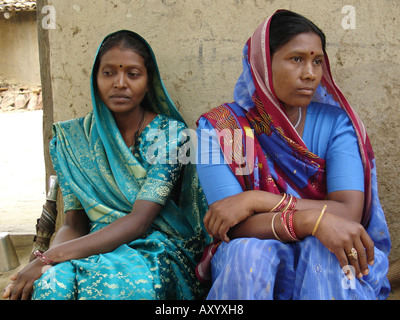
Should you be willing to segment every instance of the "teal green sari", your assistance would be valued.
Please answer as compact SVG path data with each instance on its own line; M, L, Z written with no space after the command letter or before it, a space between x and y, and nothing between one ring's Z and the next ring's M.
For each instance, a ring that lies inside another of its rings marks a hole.
M82 118L54 124L53 129L54 137L50 145L51 158L59 179L64 201L64 212L84 209L90 220L91 232L95 232L131 212L133 204L138 199L151 201L161 204L163 208L144 237L123 245L112 252L64 262L51 267L34 285L33 299L195 299L203 297L205 288L196 280L195 266L201 256L208 237L203 227L202 220L207 208L206 201L198 182L195 166L191 164L183 165L173 157L188 143L185 131L187 127L170 98L162 82L159 72L157 67L153 76L153 83L147 97L152 110L159 114L142 132L133 148L127 147L117 127L112 114L97 95L92 76L92 90L93 112ZM149 45L143 40L149 48L156 66L155 57ZM154 132L163 133L158 137Z

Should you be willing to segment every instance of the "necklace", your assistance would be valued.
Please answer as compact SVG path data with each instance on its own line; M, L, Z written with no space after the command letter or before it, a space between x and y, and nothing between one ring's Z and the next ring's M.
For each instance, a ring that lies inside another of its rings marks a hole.
M148 111L147 108L144 112L143 110L141 121L138 129L135 133L134 138L134 142L133 146L137 144L136 143L138 139L139 134L141 131L143 127Z
M300 106L299 109L299 116L297 122L294 127L296 130L299 125L301 121L302 117L302 110Z

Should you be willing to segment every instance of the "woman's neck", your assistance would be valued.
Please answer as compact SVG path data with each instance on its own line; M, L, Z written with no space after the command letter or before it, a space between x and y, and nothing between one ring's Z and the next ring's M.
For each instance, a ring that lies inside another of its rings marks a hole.
M305 119L305 118L307 107L294 107L283 104L283 107L286 114L289 120L292 124L297 132L298 132L301 137L304 129Z
M132 146L134 144L135 136L136 132L144 128L140 128L144 121L145 111L142 107L138 106L137 108L128 113L113 113L114 118L117 126L124 140L128 147Z

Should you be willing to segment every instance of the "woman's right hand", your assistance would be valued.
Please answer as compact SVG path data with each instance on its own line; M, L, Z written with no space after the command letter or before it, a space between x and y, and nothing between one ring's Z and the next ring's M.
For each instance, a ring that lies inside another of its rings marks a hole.
M34 282L41 277L41 275L52 266L43 264L40 260L36 259L32 261L19 272L11 277L10 279L12 282L8 285L3 293L3 299L18 300L29 300L31 296Z
M321 220L315 235L321 242L326 247L336 256L342 268L348 265L354 266L355 274L358 278L369 274L368 265L373 265L374 261L374 244L363 226L357 222L326 212ZM351 253L353 248L357 251L357 256L353 257ZM320 212L318 212L317 219L318 219Z
M254 213L249 195L252 193L248 192L243 192L236 195L222 199L210 205L208 210L204 218L204 224L206 229L210 236L223 241L227 242L231 241L227 235L229 229L233 227L250 216Z
M12 281L8 285L4 290L2 297L4 299L8 299L10 297L12 288L16 279L17 279L18 275L18 273L17 273L10 277L10 281Z
M204 224L206 229L210 236L229 243L230 240L227 234L230 229L251 216L256 213L268 212L282 199L282 195L256 190L252 190L239 193L235 195L222 199L211 204L204 218Z

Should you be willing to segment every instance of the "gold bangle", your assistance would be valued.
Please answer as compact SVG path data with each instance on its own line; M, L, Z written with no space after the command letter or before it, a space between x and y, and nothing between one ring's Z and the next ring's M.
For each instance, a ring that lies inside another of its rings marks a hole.
M327 206L325 205L323 208L319 217L312 232L312 236L314 236L317 230L321 220L325 212Z
M293 201L294 197L294 196L290 194L289 197L290 197L289 201L287 205L282 211L283 212L287 211L291 205Z
M275 230L274 223L275 218L279 213L280 212L276 213L275 213L272 219L271 224L271 228L274 235L276 239L282 242L284 242L284 241L280 239Z
M274 210L276 210L282 203L285 199L287 195L288 194L284 193L281 199L275 207L272 207L274 208L270 210L270 212L274 212Z

